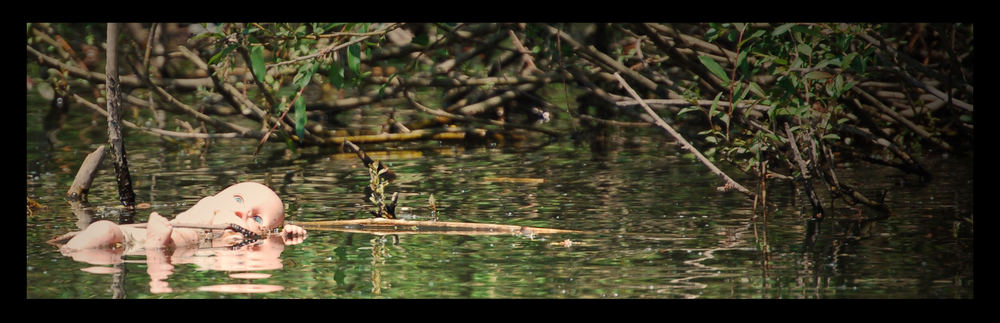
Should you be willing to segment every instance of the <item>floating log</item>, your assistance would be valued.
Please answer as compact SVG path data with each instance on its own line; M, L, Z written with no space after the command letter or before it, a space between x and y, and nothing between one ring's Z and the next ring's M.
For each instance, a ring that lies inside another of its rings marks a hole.
M398 234L438 234L461 235L515 235L534 236L540 234L582 233L582 231L510 225L456 222L432 221L421 221L379 218L340 220L301 222L288 222L308 230L349 232L356 233L366 233L379 235Z

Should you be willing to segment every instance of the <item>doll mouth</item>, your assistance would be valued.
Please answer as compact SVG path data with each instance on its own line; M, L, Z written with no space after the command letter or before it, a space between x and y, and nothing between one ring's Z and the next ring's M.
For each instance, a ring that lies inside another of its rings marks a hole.
M246 239L257 240L261 239L261 235L255 232L249 230L235 223L231 223L227 225L226 229L239 233Z

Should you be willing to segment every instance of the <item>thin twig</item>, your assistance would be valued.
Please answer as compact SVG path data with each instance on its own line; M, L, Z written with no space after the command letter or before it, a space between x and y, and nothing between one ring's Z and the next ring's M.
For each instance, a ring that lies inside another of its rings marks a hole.
M122 120L121 123L130 128L139 130L153 135L192 139L223 138L245 138L240 133L195 133L179 132L141 126L135 124L127 120ZM108 115L106 111L93 103L74 93L71 97L79 104L81 104L91 109L105 117Z
M143 65L148 71L149 65L149 58L152 51L152 44L155 34L156 28L159 24L155 22L151 24L146 44L145 51L143 58Z
M85 79L96 84L102 84L106 81L104 73L92 72L74 65L66 64L61 62L57 59L46 55L27 45L28 52L38 58L40 63L47 66L64 69L74 76ZM214 85L209 77L204 78L176 79L161 78L151 79L154 84L171 88L190 89L196 89L200 87L212 88ZM118 81L121 86L136 87L143 86L143 82L137 75L120 75Z
M950 145L932 135L921 127L915 124L911 121L903 117L890 108L886 106L879 100L860 88L855 86L850 89L859 94L866 99L874 104L885 114L904 125L922 137L930 141L939 147L947 151L951 151L953 150Z
M270 69L276 67L284 65L291 64L301 61L324 56L331 52L347 47L351 45L365 40L372 36L386 34L402 25L397 23L373 32L363 33L361 37L344 43L337 44L333 44L315 53L295 58L290 60L267 65L266 64L266 69Z
M796 162L801 174L801 182L806 191L806 192L814 211L813 218L820 219L824 217L824 213L821 202L819 199L812 186L811 180L812 176L806 163L802 158L795 138L788 123L784 123L785 131L788 137L788 143L792 150L793 160Z
M951 103L955 106L970 112L974 111L974 106L970 104L952 97L951 96L936 88L918 80L898 65L894 64L888 67L909 82L909 83L935 95L940 99ZM896 62L895 58L899 58L902 60L911 61L913 60L904 55L891 46L888 42L878 40L864 32L857 34L871 44L881 48L875 53L881 57L883 62ZM920 67L926 72L932 72L932 70L926 68L921 64L915 63L909 65ZM887 59L882 53L883 51L892 57Z
M416 99L414 94L408 90L404 90L404 97L414 106L423 111L431 114L456 120L460 120L495 125L505 127L518 128L541 132L556 137L562 136L559 132L543 128L527 125L522 125L487 119L483 119L462 115L458 115L450 113L437 109L430 108L419 103Z
M545 26L549 33L558 37L564 42L572 47L578 53L591 57L590 61L602 66L606 66L612 70L625 75L639 83L642 87L654 92L661 92L658 88L657 83L642 75L637 72L632 70L620 63L616 60L597 50L592 46L585 46L580 43L564 32L551 26ZM679 94L673 92L678 90L673 88L672 91L663 91L669 98L682 98Z
M260 149L270 136L270 135L278 126L281 122L275 122L271 129L266 132L259 142L255 150L253 155L256 156ZM278 119L284 119L288 112L304 91L306 88L304 85L296 94L294 98L290 101ZM299 138L300 141L303 138Z
M259 138L263 135L256 131L234 124L223 121L206 115L199 112L193 108L175 98L168 92L161 87L155 84L154 85L147 75L140 73L140 76L155 93L168 102L201 121L209 123L216 127L223 128L227 128L235 131L241 135L247 137Z
M530 51L526 48L524 46L517 37L513 30L508 30L508 33L511 39L513 44L517 50L521 55L522 63L523 61L522 75L530 74L537 71L540 72L540 71L535 64L532 56Z

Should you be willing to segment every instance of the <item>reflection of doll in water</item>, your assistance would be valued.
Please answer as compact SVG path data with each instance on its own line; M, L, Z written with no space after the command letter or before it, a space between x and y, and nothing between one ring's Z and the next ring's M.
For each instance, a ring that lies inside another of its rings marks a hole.
M280 256L284 249L286 241L280 236L272 235L260 240L252 242L234 249L228 245L223 244L208 248L178 248L169 256L164 249L157 249L147 250L147 271L150 276L150 291L154 293L163 293L173 291L165 280L173 273L174 265L187 264L195 264L199 270L210 270L234 272L244 272L265 271L281 269L283 265ZM247 286L234 285L228 287L237 289L241 288L252 288Z
M155 212L150 214L149 222L145 226L133 224L118 225L110 221L97 221L72 237L60 250L65 255L79 261L94 264L119 264L123 255L146 255L153 292L169 289L162 280L172 272L173 264L192 263L204 268L229 271L244 270L264 270L281 268L281 262L278 257L285 246L300 243L305 239L306 231L300 227L284 223L284 206L279 197L268 187L259 183L243 182L229 187L215 195L204 198L188 210L177 215L174 220L169 221ZM241 234L228 230L210 230L173 227L175 223L208 225L235 224L252 232L266 236L262 241L244 241ZM247 243L233 251L226 248L241 242ZM266 235L278 228L282 228L278 234ZM207 252L212 257L204 257Z

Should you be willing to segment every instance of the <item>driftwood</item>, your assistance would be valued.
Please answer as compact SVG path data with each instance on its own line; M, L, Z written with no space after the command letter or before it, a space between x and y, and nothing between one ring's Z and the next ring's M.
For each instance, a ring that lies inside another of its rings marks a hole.
M533 227L512 225L458 222L432 221L419 221L398 219L376 218L368 219L338 220L303 222L288 222L308 230L349 232L356 233L366 233L379 235L400 234L435 234L458 235L514 235L533 236L541 234L582 233L582 231Z
M71 186L67 192L68 199L72 201L81 200L85 201L90 188L90 186L96 174L101 161L105 155L107 151L106 147L102 145L93 152L87 155L84 161L81 165Z

